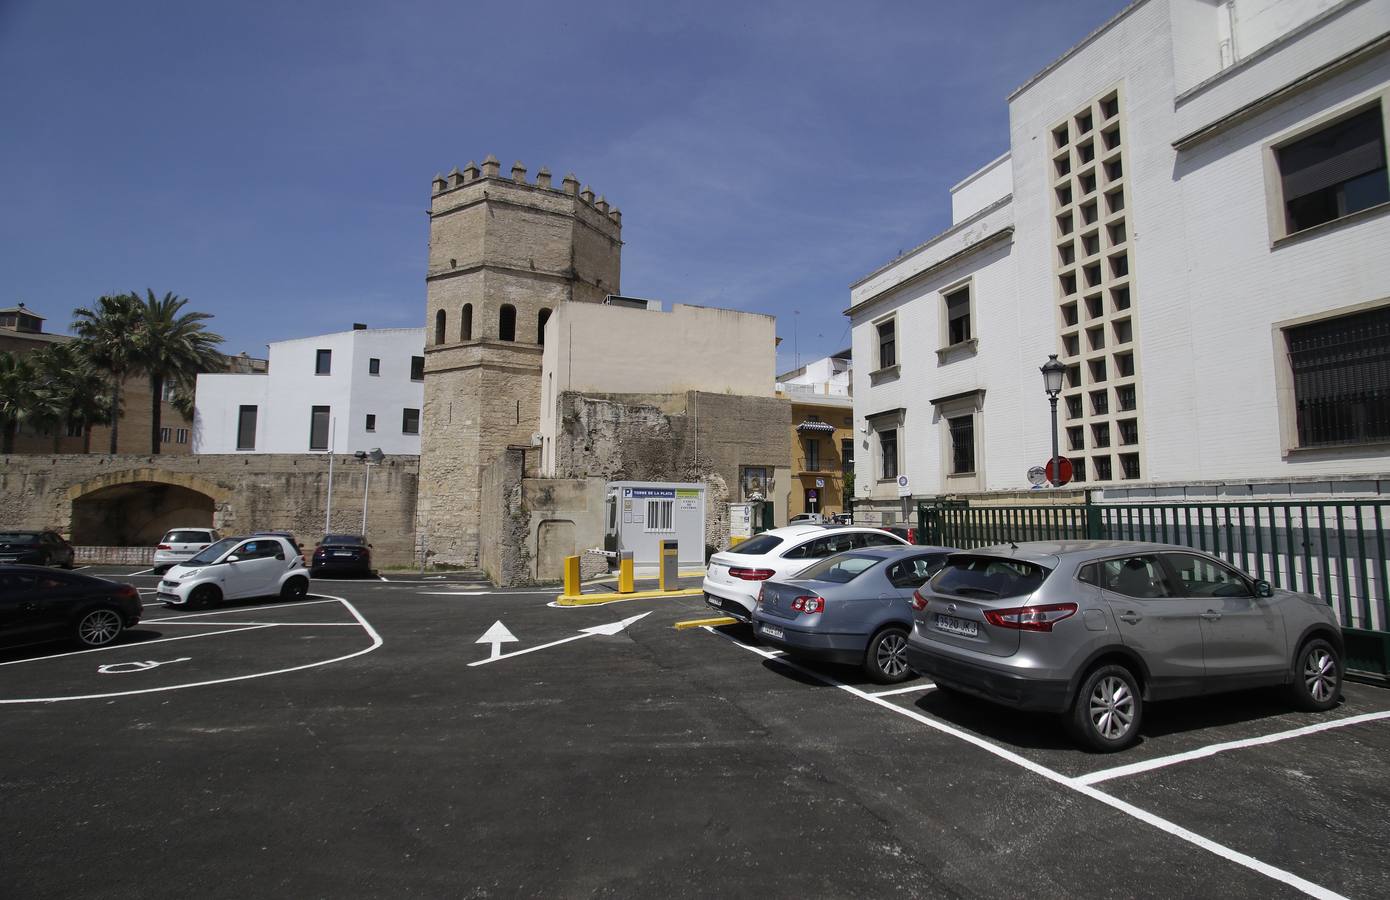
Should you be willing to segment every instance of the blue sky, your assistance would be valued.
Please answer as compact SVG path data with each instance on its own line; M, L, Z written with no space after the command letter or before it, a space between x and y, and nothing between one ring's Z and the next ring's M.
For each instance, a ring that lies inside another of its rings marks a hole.
M432 175L494 153L503 163L574 173L624 211L623 291L635 295L770 313L778 317L779 371L847 345L848 284L950 224L948 187L1007 148L1007 93L1122 7L1126 0L700 3L250 2L0 0L0 305L22 300L64 331L72 309L104 293L147 288L178 293L213 315L227 351L263 355L268 341L347 329L354 320L385 327L422 325L429 185Z

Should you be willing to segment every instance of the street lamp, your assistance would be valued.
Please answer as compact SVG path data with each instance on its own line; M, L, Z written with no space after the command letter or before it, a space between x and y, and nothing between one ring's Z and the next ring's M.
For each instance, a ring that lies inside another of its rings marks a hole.
M1058 361L1057 354L1051 354L1048 361L1040 369L1044 379L1045 391L1050 399L1052 423L1052 481L1055 488L1061 477L1058 435L1057 404L1059 394L1062 389L1066 366Z
M380 448L374 448L369 451L356 451L354 456L365 463L364 493L361 532L364 542L367 535L368 498L370 479L370 470L372 465L382 463L384 455Z

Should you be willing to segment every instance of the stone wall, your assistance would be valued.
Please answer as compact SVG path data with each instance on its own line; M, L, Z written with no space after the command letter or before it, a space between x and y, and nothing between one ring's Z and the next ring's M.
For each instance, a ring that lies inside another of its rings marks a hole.
M289 530L309 548L324 532L328 486L326 454L283 455L115 456L74 454L0 456L0 528L49 528L71 536L75 512L105 505L100 521L115 516L131 520L146 518L151 499L171 487L194 492L211 499L211 522L168 522L167 526L209 524L228 535L260 530ZM410 565L415 559L414 526L418 468L417 457L390 457L371 472L368 535L379 566ZM334 458L331 531L358 533L361 529L365 467L350 455Z

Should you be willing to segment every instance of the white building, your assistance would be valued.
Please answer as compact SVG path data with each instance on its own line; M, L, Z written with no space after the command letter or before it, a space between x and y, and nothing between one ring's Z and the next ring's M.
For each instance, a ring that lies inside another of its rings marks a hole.
M1077 463L1077 485L1104 488L1107 496L1266 494L1378 490L1390 449L1390 197L1385 139L1390 108L1390 0L1137 0L1009 96L1010 151L952 188L952 227L861 280L851 290L858 497L889 517L900 508L891 475L906 474L914 496L1028 489L1027 471L1051 453L1050 417L1039 368L1054 352L1068 368L1059 410L1061 451Z
M852 394L852 351L848 348L832 355L814 360L794 370L777 376L776 391L794 399L800 399L807 396L849 398Z
M207 374L198 376L194 428L194 453L299 453L330 450L342 454L377 448L388 454L419 455L420 411L423 405L424 328L372 329L357 326L354 330L269 344L269 366L266 374Z

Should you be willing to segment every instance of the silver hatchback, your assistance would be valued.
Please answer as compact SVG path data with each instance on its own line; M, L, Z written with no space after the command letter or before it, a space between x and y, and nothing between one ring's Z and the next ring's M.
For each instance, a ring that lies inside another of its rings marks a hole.
M1341 632L1330 607L1316 596L1272 589L1214 557L1186 547L1139 542L1089 541L1005 545L957 554L913 596L914 622L905 655L909 665L947 691L958 691L1017 708L1062 713L1076 738L1098 752L1120 750L1137 740L1145 702L1271 685L1284 685L1296 707L1309 710L1330 710L1340 699L1343 651Z

